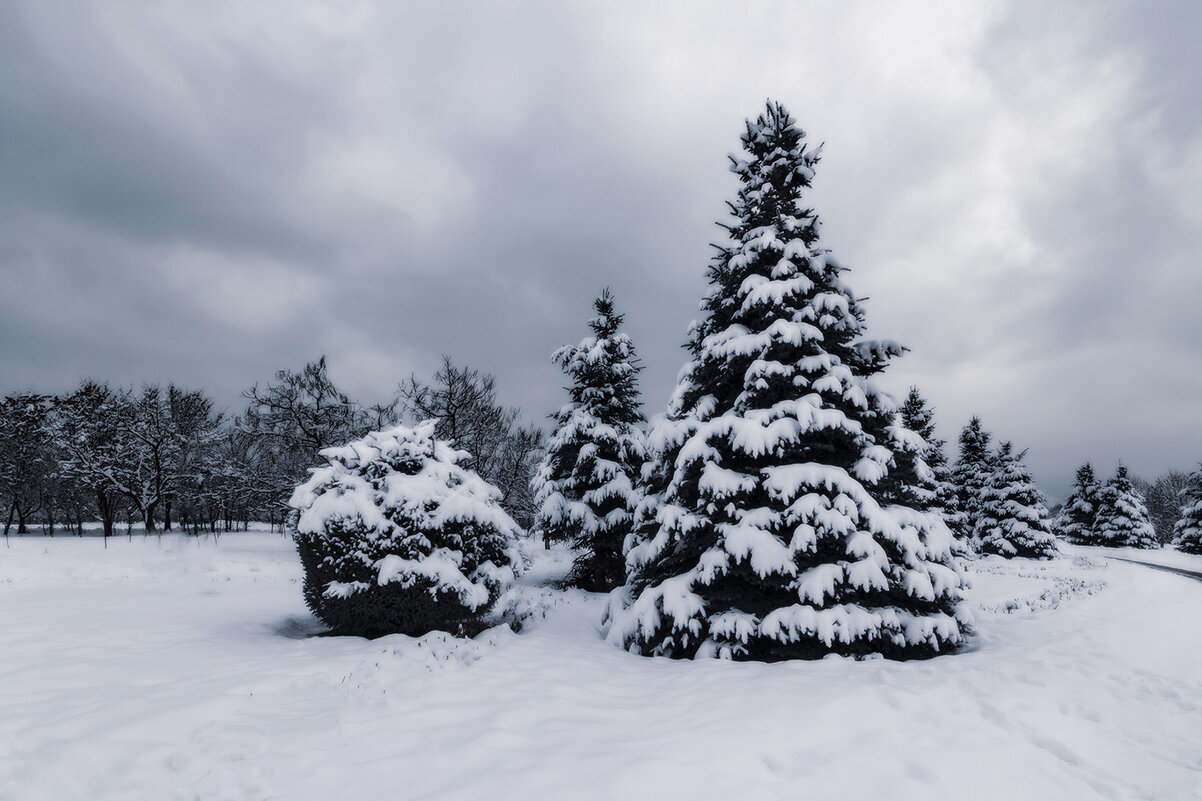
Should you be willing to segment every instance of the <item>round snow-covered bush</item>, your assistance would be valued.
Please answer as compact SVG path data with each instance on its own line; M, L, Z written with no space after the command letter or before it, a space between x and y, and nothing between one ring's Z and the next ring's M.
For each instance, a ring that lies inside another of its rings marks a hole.
M471 629L522 569L517 543L522 529L498 506L499 490L456 463L467 455L434 438L433 420L413 427L399 426L370 434L350 444L321 451L328 464L315 469L308 481L296 488L290 500L292 531L304 569L304 599L313 613L338 633L375 637L393 633L416 635L437 629L455 632Z

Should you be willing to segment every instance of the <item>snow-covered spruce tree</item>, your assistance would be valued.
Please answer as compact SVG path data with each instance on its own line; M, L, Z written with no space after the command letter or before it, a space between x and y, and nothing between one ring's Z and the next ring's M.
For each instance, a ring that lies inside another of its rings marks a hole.
M1058 537L1070 543L1084 545L1092 544L1097 506L1097 498L1099 486L1091 465L1087 463L1077 469L1074 487L1054 525L1054 531Z
M1186 487L1182 492L1182 502L1179 518L1174 527L1174 545L1180 550L1188 553L1202 554L1202 466L1190 475Z
M928 657L957 648L970 618L958 605L964 578L950 550L952 535L938 517L903 506L883 507L875 495L902 431L895 425L896 403L868 379L903 349L894 343L863 342L864 316L859 302L841 280L842 267L818 244L819 220L803 201L818 158L784 107L771 102L741 137L746 156L730 160L741 183L727 244L720 246L707 272L711 288L702 303L703 319L692 327L688 348L692 357L683 370L667 416L656 424L650 440L660 462L644 472L646 486L663 488L660 497L643 504L626 559L632 574L627 586L613 592L607 612L608 639L640 654L765 660L879 653L892 658Z
M900 407L899 416L903 428L921 437L921 448L917 451L903 442L901 448L894 448L895 466L882 483L880 493L888 502L899 503L924 511L937 511L956 537L957 551L966 554L971 533L967 528L967 517L960 509L958 494L952 481L944 449L946 442L935 435L934 413L916 387L911 387L907 397Z
M957 495L959 511L963 514L961 531L969 534L970 545L973 550L979 550L980 543L976 540L975 533L980 516L981 496L996 466L989 444L991 437L990 433L984 430L980 418L975 415L959 434L959 457L950 475Z
M980 495L979 513L975 533L982 553L999 555L1006 558L1023 557L1039 559L1052 558L1058 554L1055 537L1051 532L1047 510L1043 503L1042 495L1034 484L1029 471L1022 461L1023 453L1015 454L1010 442L1003 442L993 460L996 466Z
M593 303L597 315L589 323L594 335L557 351L552 358L572 380L570 399L554 416L557 426L533 482L537 514L531 532L549 541L566 540L579 550L568 583L592 591L609 591L625 583L626 574L623 545L630 532L639 497L635 487L646 452L637 376L641 368L630 336L618 331L625 316L615 313L612 294L607 290Z
M926 406L916 387L912 387L905 401L899 406L895 422L904 433L897 441L892 449L893 458L887 473L877 484L875 494L880 502L890 504L900 504L924 511L932 510L935 493L935 478L928 459L932 451L931 444L926 438L934 436L933 414Z
M1147 549L1160 547L1153 525L1142 497L1134 487L1125 466L1119 465L1116 473L1098 493L1093 544L1106 547L1127 547Z
M456 463L468 455L434 438L434 420L412 427L398 426L369 434L346 445L320 451L327 462L292 493L290 525L304 569L304 598L312 612L338 633L373 637L393 633L416 635L433 630L470 631L522 567L517 547L520 528L498 505L499 491Z

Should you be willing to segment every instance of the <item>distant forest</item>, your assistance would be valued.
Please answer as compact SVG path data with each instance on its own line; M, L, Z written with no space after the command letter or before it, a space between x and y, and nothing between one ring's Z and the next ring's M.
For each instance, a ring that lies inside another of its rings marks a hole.
M466 464L502 491L501 505L520 523L528 525L533 513L530 479L544 448L541 428L522 422L521 410L498 401L494 376L444 360L441 368L428 381L412 376L400 383L390 404L365 405L349 397L332 382L324 356L297 371L281 370L269 381L245 390L246 408L233 417L215 408L214 400L203 391L153 383L129 389L85 378L73 392L59 396L27 392L8 395L0 405L0 493L5 533L83 533L85 523L101 521L105 537L113 535L118 524L142 523L147 531L181 529L193 533L237 530L256 520L283 527L291 492L321 460L319 452L404 420L438 419L437 435L470 452Z

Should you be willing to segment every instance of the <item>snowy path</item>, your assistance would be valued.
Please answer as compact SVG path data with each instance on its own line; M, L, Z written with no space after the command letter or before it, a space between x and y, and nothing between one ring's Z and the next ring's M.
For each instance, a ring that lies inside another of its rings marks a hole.
M1145 561L1114 556L1108 557L1109 558L1133 564L1142 565L1153 569L1171 573L1202 581L1202 571L1191 570L1177 567L1167 566Z
M101 546L98 541L23 539L0 555L0 800L325 798L378 794L407 799L676 798L1019 799L1200 799L1202 784L1202 584L1132 565L1066 558L1052 564L981 562L974 592L980 632L968 653L918 663L827 661L768 665L643 659L608 646L598 638L599 597L530 589L547 613L519 635L495 630L467 643L443 638L304 638L314 625L300 601L297 566L287 539L251 533L198 543L169 537ZM543 576L563 567L562 554L554 554L537 568Z

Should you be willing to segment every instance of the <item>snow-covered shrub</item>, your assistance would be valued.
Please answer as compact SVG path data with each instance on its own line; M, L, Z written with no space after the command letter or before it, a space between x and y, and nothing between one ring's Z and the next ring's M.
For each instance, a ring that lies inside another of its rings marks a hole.
M345 446L324 449L321 454L328 461L292 493L290 525L305 572L304 596L309 609L336 632L373 637L393 633L417 635L436 629L452 631L471 628L512 581L522 562L516 546L521 529L498 505L499 491L478 476L456 464L467 455L434 438L434 420L413 427L399 426L372 433Z

